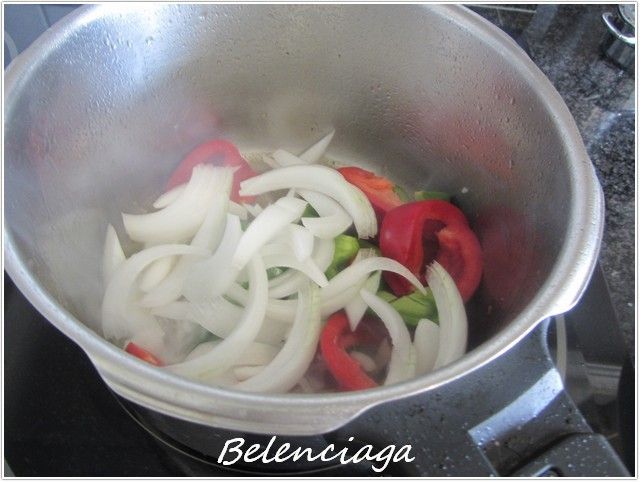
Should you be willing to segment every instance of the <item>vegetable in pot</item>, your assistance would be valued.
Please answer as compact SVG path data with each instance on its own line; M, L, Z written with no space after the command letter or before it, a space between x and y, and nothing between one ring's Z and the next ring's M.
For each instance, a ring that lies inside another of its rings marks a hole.
M157 212L122 216L126 233L132 240L142 242L142 249L126 259L114 227L108 226L102 263L105 286L102 310L104 336L143 361L202 383L256 392L310 391L338 389L357 390L400 382L448 364L465 353L467 322L463 301L475 288L481 272L476 239L461 211L446 201L434 200L407 203L405 191L384 178L358 167L333 168L313 164L321 159L334 133L330 133L298 157L281 148L263 159L274 169L256 176L233 144L223 140L209 141L193 150L173 173L166 189L153 204ZM255 204L253 196L276 191L268 197ZM383 274L393 294L380 287Z
M381 222L385 215L394 208L401 205L402 201L394 189L395 187L393 183L385 178L378 176L371 172L361 168L353 166L337 168L344 178L349 182L364 192L373 207L379 222Z
M438 314L434 297L429 288L426 293L414 292L401 297L397 297L391 293L384 291L377 292L378 296L389 303L402 317L407 326L416 327L421 320L426 318L436 322L438 321Z
M352 261L356 256L360 247L358 239L348 235L341 234L334 239L334 245L335 245L333 258L331 263L325 272L328 279L332 279L334 277Z
M437 251L434 258L451 274L465 302L469 300L479 285L482 272L482 259L479 241L469 226L465 215L451 203L440 200L411 202L395 208L387 213L381 227L379 239L382 254L400 262L423 281L425 280L425 266L433 260L433 256L426 256L424 241L437 241ZM406 281L392 274L385 273L385 279L397 297L410 293L413 289Z
M252 168L242 156L234 144L228 141L220 139L216 139L201 144L191 151L183 160L173 172L166 186L166 191L169 191L178 186L186 182L190 179L192 170L196 165L204 163L212 164L218 166L223 166L236 168L231 195L231 200L237 202L253 203L256 198L253 196L241 196L238 194L241 182L256 175Z

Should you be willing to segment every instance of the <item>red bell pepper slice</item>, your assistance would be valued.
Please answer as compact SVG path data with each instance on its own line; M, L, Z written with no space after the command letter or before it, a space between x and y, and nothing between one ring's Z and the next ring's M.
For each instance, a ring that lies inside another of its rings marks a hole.
M464 301L468 301L478 287L482 273L482 258L480 245L477 238L468 225L467 219L459 209L450 203L442 200L428 200L405 204L388 212L383 221L379 236L382 255L396 260L425 282L425 266L435 258L453 278ZM415 288L404 278L392 273L384 272L385 279L396 296L407 295ZM437 242L437 250L434 254L434 242Z
M235 145L225 140L219 139L206 142L198 146L188 154L174 171L171 176L166 186L167 191L181 184L188 182L191 176L192 169L197 165L203 163L208 163L219 166L235 167L238 168L234 173L231 194L231 200L238 202L253 202L256 198L252 196L239 197L240 183L245 180L256 175L255 171L251 168L247 162L241 155Z
M125 350L126 352L136 357L153 365L158 366L163 366L163 363L151 353L132 342L130 342L126 345Z
M379 385L365 373L358 362L348 354L347 349L360 341L369 338L360 328L354 332L350 331L348 318L344 312L340 311L329 317L321 334L320 341L320 347L323 358L330 372L343 390L361 390L375 387Z
M371 172L354 166L338 168L338 170L347 181L361 190L370 201L380 224L386 213L396 207L401 205L402 201L394 190L394 184L386 178L378 176Z

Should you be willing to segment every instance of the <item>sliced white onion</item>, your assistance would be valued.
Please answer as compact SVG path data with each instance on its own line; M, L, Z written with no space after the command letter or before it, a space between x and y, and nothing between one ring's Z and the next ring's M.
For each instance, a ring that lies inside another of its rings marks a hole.
M113 274L126 259L125 255L122 248L115 230L110 223L107 228L103 253L103 280L106 287Z
M297 300L289 300L269 299L267 304L266 315L269 319L279 322L286 323L292 323L294 319L297 305ZM230 299L245 306L250 303L251 300L249 291L236 283L232 283L232 284L225 293Z
M292 270L287 270L286 272L269 281L269 298L285 298L296 293L302 284L307 281L308 278L303 274L298 271Z
M156 244L186 241L193 236L201 225L211 205L211 201L215 194L215 168L205 164L201 164L194 167L190 180L183 192L168 206L158 211L152 213L139 215L127 214L122 215L125 228L131 240Z
M301 154L300 154L299 158L305 162L309 164L313 164L317 162L321 159L329 145L335 133L335 130L332 130L320 140L311 146Z
M219 297L212 301L199 303L193 303L186 301L176 301L150 311L153 315L174 320L185 320L199 325L217 337L226 338L233 332L242 316L243 311L241 307L233 304L222 297ZM285 340L287 331L290 325L265 319L256 337L256 342L272 345L277 345Z
M176 261L176 257L165 257L167 258L162 258L149 265L141 275L139 286L142 291L148 292L158 285L162 281L166 278L173 268Z
M240 195L257 195L276 190L293 188L314 190L327 195L337 201L347 212L353 220L359 237L364 238L374 237L377 233L377 220L371 204L362 192L347 182L341 174L335 170L325 166L313 165L306 166L291 166L272 170L246 180L241 183Z
M335 244L333 240L316 239L314 249L311 258L321 271L325 272L332 262L335 249Z
M426 275L429 286L432 290L439 316L439 348L434 367L436 369L451 363L459 358L464 354L466 349L468 325L464 304L454 281L445 269L438 262L433 262L427 269Z
M113 274L107 286L102 305L102 327L105 338L116 341L133 338L143 346L153 352L161 348L162 344L163 331L153 316L136 306L132 301L132 290L139 274L150 264L156 260L168 256L182 255L205 256L208 252L201 248L183 245L161 245L145 249L133 255L121 264Z
M333 199L321 193L309 190L299 190L299 194L307 201L320 216L319 218L305 217L301 219L303 225L315 236L324 239L332 239L347 230L352 225L353 221L346 211Z
M328 280L324 272L320 270L314 262L309 258L302 262L298 261L296 257L291 254L280 253L264 254L264 262L266 268L279 267L284 267L293 269L301 272L315 283L318 285L323 287L328 285Z
M289 224L298 220L306 207L307 203L299 199L293 198L280 198L275 203L270 205L261 212L248 227L242 236L239 242L231 263L232 267L239 271L243 268L251 258L258 250L272 239L284 228Z
M346 212L339 203L330 197L319 192L307 189L298 189L298 194L309 203L314 210L321 216L330 216L337 212L341 212L348 216Z
M384 384L388 385L400 382L411 378L415 376L415 354L414 349L408 329L399 313L388 303L379 297L365 290L361 290L360 294L367 304L378 316L384 324L388 331L392 342L392 350L386 378Z
M368 306L359 294L345 306L345 312L348 318L351 331L355 331L367 310ZM362 289L375 294L379 288L381 277L381 272L378 271L371 275L364 284Z
M371 373L377 371L377 366L374 360L369 356L364 353L354 350L349 353L350 356L358 362L364 371Z
M219 343L219 341L208 341L200 344L195 347L186 357L184 361L189 361L199 357L207 353Z
M243 203L242 205L251 216L256 217L263 211L263 208L258 204L253 204Z
M331 279L328 286L322 290L322 297L323 301L331 297L336 296L358 283L363 281L369 273L377 271L387 271L392 272L404 277L416 287L421 293L426 293L425 289L417 278L404 266L395 260L388 258L378 256L354 262Z
M242 220L247 220L249 215L248 211L244 205L231 201L229 201L229 213L237 216Z
M294 323L290 334L284 346L272 361L257 374L249 379L238 384L233 388L256 392L286 392L295 386L304 375L315 355L321 328L321 322L319 306L319 295L317 287L309 284L298 293L298 306Z
M327 287L321 289L321 314L323 318L325 318L342 309L351 301L358 296L359 292L363 287L367 279L365 274L365 277L360 278L347 288L339 292L335 292L331 289L331 283L332 279Z
M427 319L421 319L415 329L414 338L414 346L416 354L416 376L422 375L432 371L437 357L439 346L439 326L434 322Z
M394 260L382 257L372 257L352 264L330 280L327 286L321 288L321 316L326 317L343 308L358 295L370 273L377 271L391 271L406 278L424 294L424 288L413 274L401 264ZM291 322L295 314L296 300L281 300L271 298L268 303L267 316L271 319L283 322ZM250 299L247 291L235 282L225 294L238 303L245 305Z
M322 239L333 239L337 236L343 233L351 226L352 222L351 218L345 214L337 213L330 216L314 218L306 217L301 219L303 226L306 228L315 236Z
M185 183L175 187L159 196L153 204L154 209L161 209L166 207L176 201L184 191L187 187L187 183Z
M182 293L188 300L195 303L209 300L224 293L235 280L239 272L231 267L231 260L242 235L241 223L237 216L227 214L225 227L222 241L212 256L193 265L191 271L185 281Z
M309 258L313 252L314 244L314 236L309 230L301 226L293 224L290 224L287 229L291 242L292 249L294 254L299 261L303 261Z
M226 226L226 218L230 200L230 196L235 168L219 168L214 168L215 184L215 191L211 203L208 207L207 212L202 224L197 231L193 239L191 244L195 246L207 248L214 252L219 245Z
M263 366L272 361L281 348L262 343L254 342L249 347L242 362L244 366ZM192 360L201 356L205 355L221 343L221 340L216 340L203 343L195 347L185 359L187 361Z
M239 382L244 381L259 374L259 373L263 371L264 367L265 366L261 365L256 366L241 366L232 368L234 375Z
M282 149L279 149L272 153L272 157L276 163L278 167L284 167L298 165L304 165L308 163L287 151Z
M300 288L302 284L306 282L308 278L301 272L293 270L292 269L269 281L269 298L283 298L295 294ZM312 261L320 272L324 273L332 261L335 247L335 243L331 240L317 239L315 242L314 250L311 257Z
M278 244L286 247L286 252L289 253L293 252L293 253L299 261L303 261L311 256L314 246L314 237L312 233L304 227L296 224L289 224L278 234L273 238L273 242L269 244Z
M214 190L213 197L209 200L210 204L204 220L193 238L191 245L214 251L218 246L224 234L226 215L233 176L233 170L228 168L211 168L214 181L212 185ZM178 262L170 274L158 285L143 297L140 302L141 306L150 308L164 305L178 299L182 293L187 278L193 266L199 260L184 255Z
M252 342L250 345L242 359L242 366L263 366L271 362L282 348L279 346L277 347L272 345L259 342Z
M201 357L178 364L172 365L166 368L176 373L193 378L216 376L223 373L229 368L238 364L242 364L242 358L246 356L247 350L257 335L264 321L268 297L268 288L266 272L262 260L257 256L251 259L248 265L249 271L249 294L250 300L245 309L241 318L233 332L213 349Z

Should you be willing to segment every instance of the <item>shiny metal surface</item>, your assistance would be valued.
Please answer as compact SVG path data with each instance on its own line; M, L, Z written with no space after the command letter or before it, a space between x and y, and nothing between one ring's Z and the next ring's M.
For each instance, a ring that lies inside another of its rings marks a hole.
M287 434L312 434L334 429L372 405L426 391L448 383L503 353L547 316L569 310L583 292L597 257L603 222L602 193L571 116L553 86L511 39L475 14L455 6L117 5L83 7L52 28L11 64L5 76L5 257L7 269L19 288L49 320L87 352L108 384L124 397L165 414L221 428ZM177 160L199 142L217 134L233 139L243 150L303 147L331 126L338 131L329 155L340 161L374 167L410 188L435 187L453 192L480 236L486 265L482 287L470 314L474 327L473 349L457 362L434 373L405 383L354 394L266 396L232 392L190 382L132 359L99 337L101 292L99 270L105 224L118 221L120 211L142 208L155 196Z
M608 12L602 13L602 19L608 31L608 35L602 40L602 50L607 56L623 67L628 68L633 67L635 60L635 47L636 43L635 32L635 5L619 5L616 13Z

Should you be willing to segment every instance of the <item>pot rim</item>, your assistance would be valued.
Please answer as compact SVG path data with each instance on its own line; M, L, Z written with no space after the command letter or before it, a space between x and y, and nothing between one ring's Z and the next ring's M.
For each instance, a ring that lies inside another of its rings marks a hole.
M530 332L541 320L568 310L577 302L585 288L596 263L604 224L604 204L602 191L574 120L561 97L548 79L509 36L478 15L460 5L422 5L421 7L447 18L471 34L480 38L492 49L516 64L524 82L537 92L556 130L562 137L571 170L571 215L566 237L553 268L536 295L515 319L495 335L455 362L434 372L395 385L357 392L345 392L329 394L255 394L210 386L186 379L137 360L101 337L60 306L28 269L14 238L5 221L5 268L17 286L42 315L85 351L104 379L115 391L137 403L182 419L228 429L289 434L315 434L338 428L363 411L377 404L431 390L457 379L498 357ZM79 8L50 29L12 62L5 73L5 101L10 105L23 80L46 51L50 51L78 28L121 6L90 5ZM263 415L271 412L268 421Z

